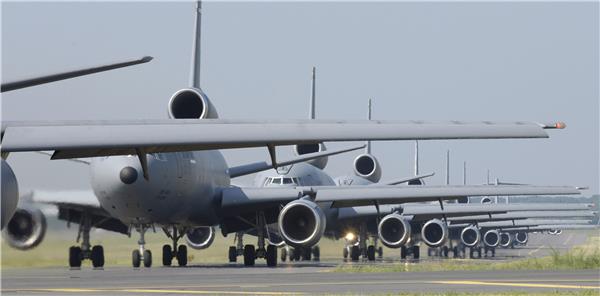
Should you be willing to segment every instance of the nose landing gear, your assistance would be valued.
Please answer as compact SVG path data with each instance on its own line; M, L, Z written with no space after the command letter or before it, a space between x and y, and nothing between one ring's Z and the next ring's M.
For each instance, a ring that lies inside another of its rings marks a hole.
M139 250L132 250L132 266L138 269L143 261L144 267L148 268L152 266L152 254L150 250L145 250L145 233L148 229L147 225L140 225L135 228L140 233L140 239L138 240Z

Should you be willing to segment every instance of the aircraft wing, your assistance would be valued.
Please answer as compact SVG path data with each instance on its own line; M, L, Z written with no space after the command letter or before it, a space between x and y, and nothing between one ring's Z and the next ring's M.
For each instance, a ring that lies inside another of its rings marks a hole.
M563 211L537 211L511 212L492 215L481 215L465 217L457 217L449 218L448 221L452 223L476 223L496 221L503 221L518 220L534 218L585 218L591 218L596 216L596 213L591 211L571 210L565 210Z
M101 207L99 202L91 190L71 191L50 191L36 190L25 196L23 202L31 204L43 204L56 206L58 209L58 219L79 224L81 220L82 213L89 213L91 218L91 224L93 227L107 230L124 234L129 234L129 227L119 220L113 217Z
M171 120L108 121L66 121L28 122L6 121L2 122L2 153L14 152L54 150L53 159L78 158L117 155L135 155L141 152L146 153L204 150L285 145L334 141L395 140L486 139L515 138L547 138L546 128L565 128L563 123L548 125L529 122L500 123L484 122L479 123L451 122L446 123L387 121L331 121L309 120L283 121L236 121L215 119L193 120Z
M325 186L285 188L267 187L263 188L249 187L251 188L231 187L222 189L221 204L222 208L243 208L248 210L252 208L277 204L283 204L302 197L309 197L319 203L330 203L333 208L373 205L398 204L416 202L425 202L456 199L468 196L511 195L548 195L579 194L579 190L575 187L561 186L524 186L470 185L458 185L454 186L360 186L351 187Z
M505 228L526 227L538 226L549 225L589 225L591 220L587 219L524 219L526 220L503 221L498 221L478 223L478 226L482 229L501 229ZM450 224L449 227L462 227L467 226L470 224Z
M502 232L537 232L541 231L564 230L591 230L600 228L598 225L589 225L567 224L557 224L553 225L545 225L526 227L518 227L520 226L502 228Z

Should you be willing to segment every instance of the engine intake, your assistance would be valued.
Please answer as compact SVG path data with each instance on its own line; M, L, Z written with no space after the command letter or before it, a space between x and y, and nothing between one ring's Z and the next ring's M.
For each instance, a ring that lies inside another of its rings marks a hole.
M382 243L386 246L390 248L399 248L407 243L411 235L411 226L409 222L405 220L402 216L396 213L392 213L383 217L378 226L378 235Z
M296 247L309 247L317 244L324 232L326 223L326 219L323 212L316 203L308 200L301 199L289 203L282 209L279 215L278 223L280 234L288 245Z
M485 245L489 247L496 247L499 245L500 241L500 233L496 230L490 230L485 233L483 239Z
M294 146L294 152L296 156L299 156L307 154L326 151L326 146L322 143L315 143L311 144L299 144ZM306 162L320 169L324 169L328 162L328 157L319 157L321 158L314 159Z
M208 98L200 89L192 88L185 89L182 89L174 93L170 99L168 105L168 113L170 118L175 119L213 119L218 118L217 111Z
M474 226L470 226L465 228L461 231L461 236L460 234L461 241L465 246L469 247L473 247L477 245L478 245L481 240L481 236L480 232L478 228Z
M45 217L41 210L33 208L18 208L8 223L4 232L3 235L9 245L17 249L24 250L32 249L41 243L45 235L47 226Z
M446 224L442 221L438 219L432 219L424 224L421 231L421 236L423 240L428 246L433 248L438 247L446 243L448 236L448 228Z
M0 206L1 214L1 230L5 227L15 212L18 202L19 197L18 188L18 183L15 175L9 164L4 161L5 160L0 160L1 164L1 189L1 202Z
M355 158L354 163L354 173L358 176L367 179L372 182L376 183L380 180L381 176L381 168L377 160L373 155L367 154L362 154Z
M500 241L499 245L504 248L506 248L510 246L512 242L512 237L510 233L509 233L504 232L500 233Z
M527 244L528 240L528 233L526 232L517 232L515 235L515 241L520 244L524 245Z
M186 233L186 240L188 245L194 249L199 250L208 248L214 240L215 236L215 232L213 227L198 227L190 230Z

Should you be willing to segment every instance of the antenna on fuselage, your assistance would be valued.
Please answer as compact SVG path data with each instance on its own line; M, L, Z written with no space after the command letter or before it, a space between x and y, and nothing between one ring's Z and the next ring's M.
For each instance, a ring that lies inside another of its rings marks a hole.
M446 181L446 185L449 185L450 183L450 167L449 169L450 162L449 157L450 159L450 151L448 148L446 155Z
M200 89L201 49L201 1L197 1L195 25L193 43L193 48L191 64L190 82L190 86L194 88Z
M315 119L316 117L315 111L316 107L315 105L316 103L316 67L313 66L312 70L311 89L310 105L309 114L309 119Z
M368 106L367 119L370 121L372 118L372 99L369 99L368 102ZM371 141L366 141L366 145L365 152L367 154L371 154Z
M466 185L467 183L467 165L465 160L463 163L463 185Z

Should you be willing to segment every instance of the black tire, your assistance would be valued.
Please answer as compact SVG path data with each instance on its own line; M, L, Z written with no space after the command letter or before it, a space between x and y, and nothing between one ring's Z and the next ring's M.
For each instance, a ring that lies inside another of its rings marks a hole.
M460 255L458 247L453 247L453 258L459 258L459 254Z
M302 257L301 260L304 261L310 261L312 257L312 251L310 247L305 247L301 248L302 253Z
M312 248L313 260L314 261L320 261L320 247L318 246L316 246Z
M400 249L400 255L401 259L406 259L407 255L407 248L406 246L402 246Z
M378 246L377 253L378 258L380 258L380 260L383 256L383 248L380 246L379 248Z
M360 255L360 250L358 246L352 246L350 252L350 256L352 261L359 261Z
M347 259L349 255L349 247L344 247L343 250L343 259Z
M231 263L236 263L237 261L237 248L234 246L230 246L228 252L228 256L230 264Z
M73 246L69 248L69 266L73 268L76 268L81 267L82 258L81 253L82 253L81 248L76 246Z
M173 258L173 254L171 246L167 244L164 244L162 250L162 262L163 266L171 266Z
M296 261L300 261L302 256L302 249L300 248L294 248L294 260Z
M152 266L152 254L150 250L145 250L143 256L143 261L144 267L148 268Z
M415 259L419 259L420 257L420 247L415 245L415 246L411 247L413 248L413 258Z
M495 248L492 248L491 251L491 257L495 257L495 250L496 252Z
M187 246L184 245L180 245L178 248L176 256L177 261L179 266L186 266L188 262Z
M267 248L266 252L266 256L267 266L271 267L275 267L277 264L277 247L273 245L268 245Z
M483 248L479 247L477 249L477 258L481 259L482 257L482 249Z
M281 253L280 258L282 262L285 262L287 259L288 251L287 253L287 249L288 248L284 247L281 249Z
M447 246L443 246L441 250L441 256L445 258L448 258L449 252L449 248Z
M375 247L371 245L372 246L368 246L367 251L367 257L369 261L375 261Z
M244 250L244 265L247 266L254 266L255 262L255 247L252 245L245 245Z
M103 247L99 245L92 247L91 254L91 258L92 264L94 268L99 268L104 266L105 261Z
M135 268L139 268L141 263L141 258L140 254L138 250L134 250L132 253L132 266Z
M469 248L469 258L472 259L474 258L474 248Z

